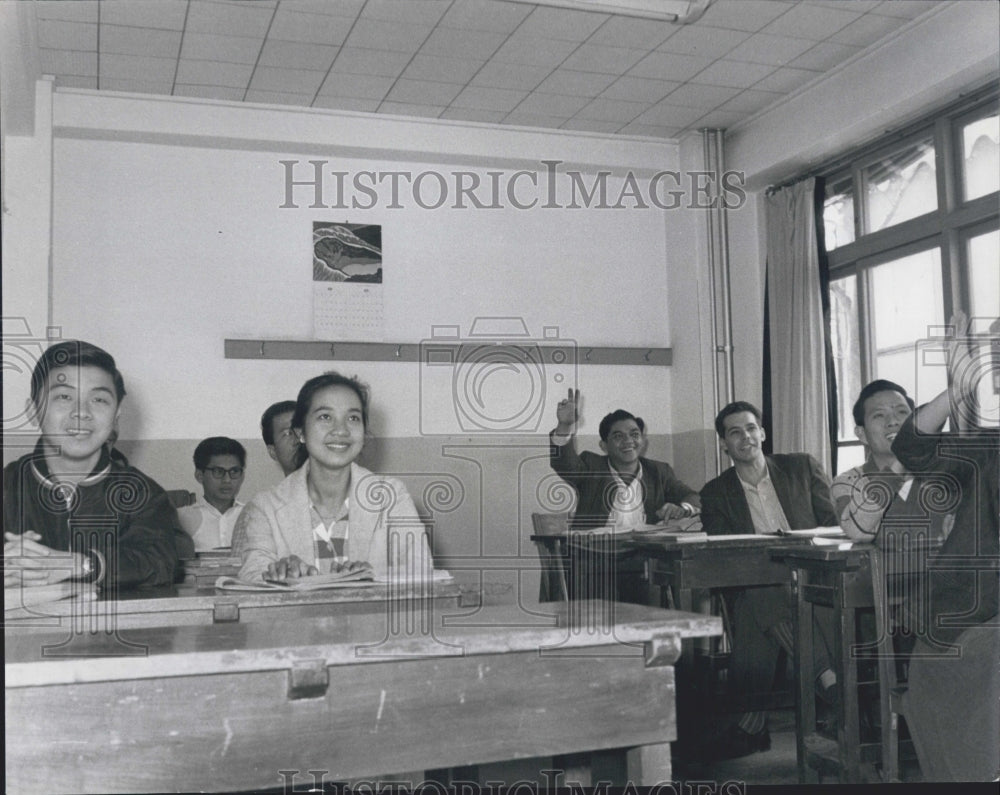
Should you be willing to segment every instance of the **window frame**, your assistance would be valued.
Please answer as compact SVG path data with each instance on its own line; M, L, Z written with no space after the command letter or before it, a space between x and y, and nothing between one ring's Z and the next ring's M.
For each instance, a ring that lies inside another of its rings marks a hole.
M956 102L837 160L816 174L828 183L843 183L849 175L854 203L854 240L824 253L830 281L856 276L859 368L860 384L869 383L873 378L877 359L872 318L872 269L881 264L935 248L939 248L942 285L943 315L946 320L959 308L969 314L971 306L971 273L968 242L973 238L1000 228L1000 191L965 201L963 129L966 125L995 114L1000 110L1000 85L992 83ZM867 233L867 190L865 169L904 147L929 137L934 145L938 209L882 229ZM853 435L853 426L849 429L842 428L833 442L838 450L862 445L859 440L845 438ZM838 383L838 400L851 406L856 396L843 394Z

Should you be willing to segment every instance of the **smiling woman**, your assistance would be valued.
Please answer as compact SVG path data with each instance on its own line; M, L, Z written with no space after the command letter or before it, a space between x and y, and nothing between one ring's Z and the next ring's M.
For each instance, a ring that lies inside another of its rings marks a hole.
M291 424L301 443L299 451L306 461L275 488L258 495L243 511L234 532L233 551L242 558L241 579L285 579L370 566L376 577L386 577L391 569L413 576L433 567L421 520L404 484L399 479L377 475L355 463L365 444L368 421L369 389L356 379L329 372L306 381L299 393Z

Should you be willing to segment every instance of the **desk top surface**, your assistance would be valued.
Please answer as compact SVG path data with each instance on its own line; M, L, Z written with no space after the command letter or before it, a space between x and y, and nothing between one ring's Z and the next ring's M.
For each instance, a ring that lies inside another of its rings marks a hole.
M289 668L295 661L324 659L327 665L343 665L394 659L531 651L551 646L585 652L585 648L612 645L639 654L633 646L657 636L697 637L722 633L719 617L619 603L580 602L543 604L529 611L516 605L491 606L460 615L440 610L393 615L391 611L369 614L215 626L162 627L93 634L49 633L5 636L6 688L65 683ZM412 616L418 629L407 634L389 630Z

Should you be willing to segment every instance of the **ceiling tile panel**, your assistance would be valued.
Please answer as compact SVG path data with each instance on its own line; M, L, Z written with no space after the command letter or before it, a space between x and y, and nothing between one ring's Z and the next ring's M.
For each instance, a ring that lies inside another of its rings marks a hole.
M674 81L658 80L627 76L623 76L610 85L601 95L606 98L642 102L652 104L661 100L682 84Z
M415 53L430 35L432 28L426 26L408 25L380 20L359 18L353 27L346 41L346 45L352 47L387 50L411 53Z
M108 25L102 25L100 32L100 48L102 53L113 53L176 58L180 50L182 34L178 31Z
M170 95L172 91L172 81L146 81L133 79L113 78L102 78L101 87L106 90L121 91L125 92Z
M606 134L613 134L623 125L613 121L606 121L584 118L578 116L570 119L561 125L560 129L584 132L592 132ZM608 200L615 200L613 196Z
M35 0L34 7L38 19L47 19L79 22L98 23L98 0L79 0L75 2L69 3L64 0Z
M697 75L697 82L708 85L725 86L742 88L751 86L775 70L773 66L764 64L756 64L739 61L719 60Z
M398 103L433 106L446 106L461 92L461 87L455 84L416 80L399 79L388 94L387 100Z
M157 83L164 82L173 84L177 61L173 59L114 54L100 55L99 64L99 77L102 87L104 79L131 79Z
M361 17L431 27L437 24L450 4L450 0L369 0L362 8Z
M829 39L834 42L860 47L865 47L871 44L900 27L900 19L869 14L835 32Z
M780 67L753 85L753 89L785 93L789 93L819 76L821 72L785 67Z
M577 48L561 65L562 68L588 72L594 72L613 75L622 75L642 59L647 54L646 50L630 48L611 47L586 43Z
M712 59L702 56L680 55L659 51L651 53L630 70L630 76L679 81L686 81L701 72L712 63Z
M279 8L268 34L268 39L340 46L344 42L354 20L343 17L287 11L283 5Z
M45 48L85 51L97 51L98 34L98 25L89 23L72 22L57 20L39 20L37 33L39 46Z
M631 102L602 98L597 98L590 102L575 115L579 118L616 122L620 127L640 115L648 106L644 103Z
M829 41L818 43L812 48L788 63L789 66L820 71L824 71L847 60L857 53L861 51L861 47L852 46Z
M751 34L744 31L730 30L722 28L700 27L684 27L658 47L660 51L684 55L692 55L716 58L725 56L747 39Z
M464 58L454 58L431 55L417 54L403 72L402 77L409 79L426 80L466 85L483 66L483 61Z
M670 105L664 101L653 106L648 110L638 116L635 121L642 124L649 124L659 126L667 126L677 128L682 128L695 121L706 112L702 109Z
M552 68L541 66L532 66L504 63L493 60L484 65L471 80L471 85L480 86L524 90L530 90L534 88L551 73Z
M365 0L282 0L278 8L286 8L297 12L333 16L337 16L354 19L358 16L365 4Z
M40 66L42 73L57 76L72 76L97 77L97 53L66 50L41 49L39 52L40 56Z
M726 57L730 60L741 61L778 66L786 64L809 50L816 45L816 41L788 36L777 36L760 33L754 35L738 46Z
M872 9L873 13L885 16L896 17L904 19L913 19L935 8L940 8L941 4L940 0L907 0L903 3L899 0L885 0Z
M184 30L188 7L188 0L149 0L145 2L135 2L135 0L100 0L100 24L106 24L174 30ZM63 0L59 0L59 5L77 5L77 3L68 3Z
M717 0L705 12L698 24L703 25L752 32L757 32L789 10L789 4L775 0Z
M613 82L614 77L610 75L601 75L575 71L559 68L550 75L537 87L537 91L544 93L561 94L584 97L596 97Z
M518 32L529 36L581 42L589 38L610 16L604 14L541 6L537 6L518 28Z
M493 59L501 63L512 63L533 66L545 66L554 68L564 61L579 45L570 41L540 38L526 35L518 31L501 46L493 55Z
M411 60L412 54L374 49L357 48L346 46L341 48L332 68L332 72L339 72L397 77Z
M421 51L429 54L460 58L485 59L497 50L507 37L506 34L486 31L464 31L447 28L438 28L429 36Z
M846 3L837 8L825 6L800 4L790 7L788 11L763 28L762 32L772 35L806 38L816 41L823 41L840 29L857 20L862 16L861 12L850 10L850 3Z
M254 64L258 60L263 42L259 37L246 37L190 32L185 32L183 41L180 58L231 63Z
M250 90L264 91L283 92L307 95L311 98L317 93L326 76L325 72L297 69L292 69L258 66L254 71L250 86Z
M525 4L507 3L498 3L491 0L456 0L439 22L442 26L467 30L489 31L509 34L516 29L531 11L531 6Z
M665 102L672 105L700 108L706 110L714 108L736 96L740 92L739 88L693 83L683 84L665 97Z
M752 114L784 97L783 93L752 89L748 89L741 92L736 96L719 106L718 110L734 111L745 114Z
M246 64L221 63L203 60L182 59L178 64L176 82L197 85L210 85L242 89L246 88L251 78L254 66Z
M259 65L295 69L304 69L326 72L331 66L339 48L334 46L329 46L299 42L277 41L267 40L260 54Z
M574 115L588 104L588 98L584 97L547 94L540 92L533 92L519 105L516 111L525 114L534 114L568 118Z
M319 92L319 97L330 96L371 99L381 101L392 87L395 82L395 78L370 75L359 75L331 72L326 78Z
M609 17L586 41L591 44L617 47L655 49L679 31L679 26L664 21L622 17Z
M212 2L205 0L191 0L187 16L186 29L194 32L198 32L251 37L263 37L267 31L274 13L274 8L264 6L258 7Z
M471 108L492 111L510 112L527 96L527 92L499 88L475 87L470 86L464 89L452 102L453 107Z

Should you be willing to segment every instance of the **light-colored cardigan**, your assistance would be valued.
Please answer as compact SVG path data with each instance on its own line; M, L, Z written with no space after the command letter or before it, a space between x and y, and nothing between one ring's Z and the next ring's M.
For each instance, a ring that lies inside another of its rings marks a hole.
M434 567L421 520L403 482L396 478L378 475L352 462L349 502L349 533L347 553L351 561L368 561L372 566L376 577L385 577L390 568L416 573ZM308 461L278 485L255 496L243 509L233 533L233 552L243 560L239 578L252 581L261 580L269 564L294 554L309 565L315 561L314 530L306 480L310 465Z

